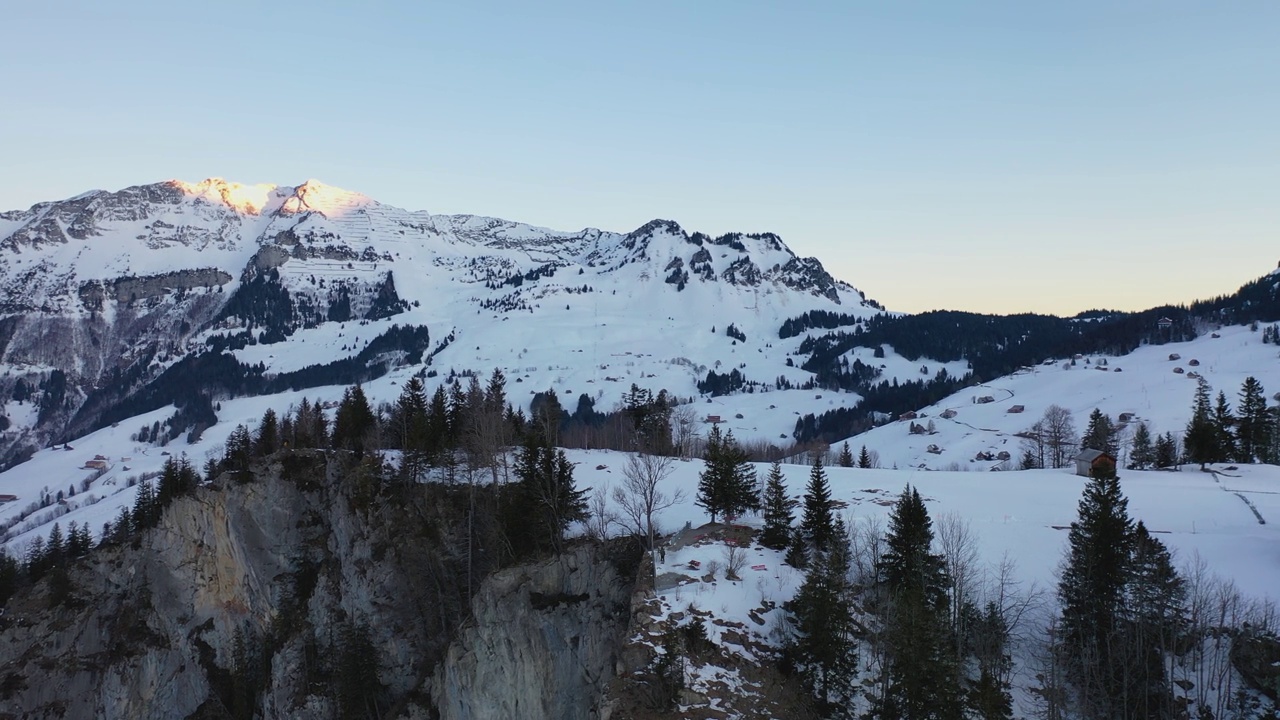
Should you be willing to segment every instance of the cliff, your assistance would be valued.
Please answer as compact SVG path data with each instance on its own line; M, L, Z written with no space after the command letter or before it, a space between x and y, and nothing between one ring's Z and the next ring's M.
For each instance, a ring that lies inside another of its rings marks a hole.
M260 462L249 479L226 476L169 505L157 527L137 534L131 544L102 547L12 598L0 619L0 718L329 718L355 711L406 718L586 717L611 673L627 619L628 565L599 546L582 545L561 556L497 571L479 566L474 595L468 598L465 524L467 501L460 490L430 485L386 486L375 463L355 464L347 455L320 451L283 451Z

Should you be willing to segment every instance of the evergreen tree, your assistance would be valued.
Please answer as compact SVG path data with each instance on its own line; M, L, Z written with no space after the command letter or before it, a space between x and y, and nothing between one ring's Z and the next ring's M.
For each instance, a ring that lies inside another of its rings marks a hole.
M160 508L166 507L179 497L192 493L195 489L199 481L199 476L184 453L178 459L171 456L167 458L163 466L156 492L156 502Z
M810 477L803 499L803 513L800 528L801 536L811 549L821 552L826 550L834 535L835 529L834 504L831 495L831 491L820 456L816 456L811 470Z
M427 461L429 465L438 466L443 464L448 454L447 449L452 446L451 436L449 407L443 384L436 388L432 396L427 415L426 433L427 443Z
M1109 477L1095 475L1086 486L1078 506L1078 519L1072 523L1068 538L1069 548L1058 588L1062 612L1061 623L1063 643L1071 676L1086 697L1092 698L1103 717L1110 716L1124 694L1120 681L1125 658L1121 648L1121 633L1124 616L1126 587L1130 576L1134 529L1118 479L1113 475Z
M1219 439L1218 430L1214 422L1209 396L1209 387L1205 379L1199 378L1191 416L1184 437L1184 446L1188 461L1200 464L1202 471L1209 462L1215 462L1219 455L1218 441Z
M1117 432L1113 423L1108 415L1095 408L1091 413L1086 431L1081 441L1081 448L1095 449L1107 453L1113 457L1117 456Z
M394 439L402 450L401 474L408 480L417 481L425 474L429 455L428 422L428 401L422 381L415 376L405 383L397 400L393 417Z
M11 556L6 548L0 547L0 608L2 608L18 587L20 572L20 567L17 560Z
M160 508L155 495L154 488L150 480L143 480L138 487L131 515L132 522L131 526L135 532L148 528L154 527L159 520Z
M1248 376L1242 384L1238 408L1239 416L1236 431L1236 461L1250 463L1266 455L1266 449L1269 444L1270 425L1265 392L1262 385L1255 377Z
M1008 626L995 602L988 602L983 612L975 618L971 627L974 657L980 677L970 685L966 697L966 703L973 717L979 720L1010 720L1012 716L1011 684L1009 678L1012 668L1012 662L1007 650L1009 637Z
M793 568L804 569L808 566L808 561L809 553L808 544L804 538L803 532L798 528L792 531L789 544L787 546L784 561Z
M263 457L269 455L279 449L281 445L281 435L278 418L273 408L267 408L264 413L255 437L253 453L256 457Z
M518 548L520 542L529 543L528 547L548 549L557 553L562 549L565 531L574 522L588 518L586 495L590 488L578 490L574 482L572 465L563 451L552 448L536 434L530 433L524 445L517 454L515 464L517 503L511 506L514 533L513 544Z
M1171 432L1167 432L1159 438L1156 444L1155 466L1158 468L1165 468L1172 467L1178 464L1178 447L1177 442Z
M24 573L31 579L35 580L42 576L46 568L45 538L37 534L29 543L24 553L23 564Z
M726 481L721 477L722 467L720 459L723 437L718 425L713 425L708 437L704 454L704 470L700 472L695 499L695 504L707 511L713 524L716 520L716 516L723 512L725 504L723 494Z
M906 720L931 719L943 720L963 717L959 665L948 624L949 603L944 558L932 552L932 524L919 492L907 486L890 513L885 552L878 566L879 584L888 600L884 610L884 640L888 658L882 681L883 694L878 700L881 717Z
M854 466L854 459L847 441L845 441L842 446L837 462L840 467L850 468Z
M223 465L224 469L235 474L238 480L245 482L251 479L250 472L250 467L253 454L253 440L247 427L238 424L227 438Z
M45 555L48 565L53 566L62 564L65 558L66 550L65 540L59 523L55 522L51 530L45 545Z
M854 630L852 615L852 586L849 579L851 560L848 536L843 521L837 518L827 550L816 552L803 584L788 607L792 613L796 632L790 651L806 684L827 716L843 715L847 710L853 691L853 679L856 669Z
M863 445L859 454L857 466L862 469L871 469L873 464L870 454L866 446Z
M717 427L713 427L704 456L705 469L701 472L695 503L709 512L713 523L719 514L729 521L749 511L759 510L760 500L757 490L755 471L748 459L748 455L736 442L731 431L722 437Z
M1151 435L1148 427L1145 422L1139 422L1134 432L1130 457L1130 467L1139 470L1144 470L1152 465L1156 459L1156 454Z
M777 550L785 549L791 540L794 517L793 512L798 503L795 499L788 497L780 462L773 462L767 477L763 497L763 512L764 526L761 536L761 544L766 547Z
M345 391L336 413L331 441L333 448L351 451L357 460L362 459L366 450L372 449L369 437L377 425L377 419L369 405L367 398L358 384Z
M1125 647L1128 657L1125 663L1127 683L1126 704L1136 708L1135 717L1168 718L1178 714L1165 668L1164 660L1178 651L1187 628L1187 591L1185 583L1173 566L1171 555L1165 546L1148 532L1144 524L1139 521L1134 534L1131 578L1127 588L1126 606L1129 613Z
M1224 392L1219 391L1216 399L1214 411L1214 427L1217 436L1216 443L1216 454L1213 462L1226 462L1236 456L1234 428L1236 421Z

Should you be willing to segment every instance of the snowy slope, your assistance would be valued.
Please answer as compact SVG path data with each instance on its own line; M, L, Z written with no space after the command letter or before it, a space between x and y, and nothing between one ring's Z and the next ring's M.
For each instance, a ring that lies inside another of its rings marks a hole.
M1001 462L974 460L978 454L1008 452L1016 464L1021 441L1015 434L1029 429L1054 403L1073 412L1077 432L1084 433L1090 413L1097 407L1115 420L1127 412L1134 417L1122 437L1122 455L1129 449L1127 445L1137 421L1145 421L1153 434L1171 432L1179 439L1190 417L1197 373L1209 383L1215 396L1221 389L1234 409L1244 378L1254 375L1271 394L1280 389L1280 347L1262 342L1261 334L1244 327L1226 327L1188 342L1144 346L1127 355L1117 357L1093 356L1053 361L959 392L931 406L920 409L917 425L932 422L937 432L931 435L913 435L907 432L912 421L895 421L848 440L855 453L862 444L876 452L883 467L977 470L989 470ZM994 401L982 405L974 401L989 396ZM938 454L927 452L931 444L942 451ZM955 412L954 418L941 417L948 409ZM1020 404L1024 409L1020 414L1009 411Z

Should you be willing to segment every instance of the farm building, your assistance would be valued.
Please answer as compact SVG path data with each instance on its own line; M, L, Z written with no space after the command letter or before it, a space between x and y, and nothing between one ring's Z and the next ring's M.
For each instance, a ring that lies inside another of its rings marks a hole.
M1020 413L1024 413L1025 409L1024 405L1014 405L1008 408L1006 412L1015 414Z
M1084 449L1074 457L1076 465L1076 474L1083 477L1093 477L1096 471L1102 468L1108 468L1111 473L1115 473L1116 461L1114 457L1102 451L1094 449Z

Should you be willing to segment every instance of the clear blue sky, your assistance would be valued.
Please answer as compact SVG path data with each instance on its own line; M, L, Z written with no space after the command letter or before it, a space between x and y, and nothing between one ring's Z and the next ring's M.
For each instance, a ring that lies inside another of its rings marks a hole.
M290 185L312 177L409 209L491 215L564 229L592 226L625 232L659 216L705 232L770 231L893 309L1074 312L1093 307L1132 309L1228 292L1275 267L1280 253L1280 4L1272 0L1229 2L809 2L482 3L372 2L73 3L14 0L6 5L0 57L0 208L11 209L92 189L213 176Z

